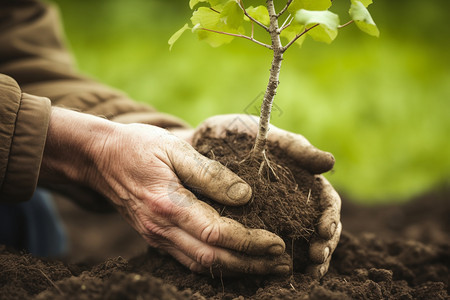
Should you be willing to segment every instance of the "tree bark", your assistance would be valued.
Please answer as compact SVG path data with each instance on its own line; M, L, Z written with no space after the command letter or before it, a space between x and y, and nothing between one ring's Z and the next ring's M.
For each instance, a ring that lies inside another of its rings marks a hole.
M270 18L269 32L271 37L273 56L272 65L270 71L270 78L265 92L260 114L259 127L254 147L253 147L251 155L254 159L262 160L264 156L265 152L270 122L270 118L273 101L276 94L276 91L279 84L279 76L281 65L283 58L283 53L278 24L278 17L275 11L273 0L267 0L267 6Z

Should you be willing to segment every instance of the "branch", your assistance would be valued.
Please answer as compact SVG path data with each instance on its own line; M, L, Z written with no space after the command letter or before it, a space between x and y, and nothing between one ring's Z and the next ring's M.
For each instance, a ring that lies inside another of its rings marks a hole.
M278 18L286 11L292 2L294 0L288 0L285 6L276 16Z
M269 28L265 25L260 22L249 15L243 5L243 1L241 0L236 2L238 3L238 4L246 16L253 22L257 24L261 27L266 31L268 32L269 30Z
M266 48L271 49L273 48L269 45L261 42L257 40L252 37L249 37L244 35L218 31L210 29L204 28L199 28L199 30L203 30L220 34L236 37L243 38L251 41Z
M338 26L338 30L339 29L343 28L353 23L355 21L353 20L350 21L342 25Z
M280 33L285 29L291 25L291 24L294 19L294 17L292 17L292 18L288 23L289 18L290 20L291 15L289 15L279 30Z
M285 46L282 48L282 52L284 52L299 38L305 34L309 31L316 27L320 25L321 24L317 23L309 28L305 28L304 31L299 34Z

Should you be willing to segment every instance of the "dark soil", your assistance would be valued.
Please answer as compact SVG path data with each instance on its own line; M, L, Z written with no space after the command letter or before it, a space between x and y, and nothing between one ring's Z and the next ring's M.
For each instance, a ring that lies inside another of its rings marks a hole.
M16 252L0 246L0 299L246 299L449 299L450 237L450 186L445 186L403 204L369 207L356 204L343 197L342 220L344 231L331 263L330 270L322 280L315 280L297 271L289 278L247 276L243 278L225 278L196 275L187 270L169 256L149 248L145 254L137 255L144 247L142 242L117 215L97 215L79 210L64 199L59 199L58 204L73 244L71 255L63 260L47 260Z
M289 160L283 155L277 144L269 145L269 151L266 151L267 160L259 161L248 158L255 139L243 133L238 134L228 131L225 139L212 138L206 131L195 146L200 153L207 157L218 161L237 174L251 186L253 191L252 198L247 205L235 207L221 205L201 195L201 189L194 190L198 198L204 201L216 209L221 215L235 220L250 228L261 228L275 233L283 239L286 245L286 252L294 257L294 270L300 272L310 263L307 259L310 239L315 235L315 230L320 214L318 198L322 187L320 179L296 165L294 161Z

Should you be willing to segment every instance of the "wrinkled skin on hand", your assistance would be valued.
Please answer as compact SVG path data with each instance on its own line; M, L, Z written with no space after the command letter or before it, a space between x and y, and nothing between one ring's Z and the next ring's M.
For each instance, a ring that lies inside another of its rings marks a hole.
M251 188L240 178L218 162L210 160L200 154L189 144L207 128L215 129L218 137L230 123L230 116L221 116L209 119L196 130L185 130L172 133L154 126L138 124L123 125L90 115L53 107L38 182L45 187L57 183L83 185L99 193L111 201L128 221L152 246L165 250L185 266L196 272L207 272L218 270L224 274L289 274L291 262L285 251L285 245L282 239L274 234L261 229L248 229L236 221L222 217L211 207L196 198L185 186L190 187L218 202L227 205L244 205L251 197ZM320 202L324 210L318 231L322 238L311 244L310 257L318 264L310 267L310 272L321 277L327 270L331 254L339 239L341 228L339 221L340 200L333 188L323 178L325 186ZM333 156L312 147L303 137L272 127L269 140L278 140L284 149L304 167L316 173L330 169L334 162ZM244 130L256 125L254 120L247 120Z
M307 267L307 271L315 277L320 278L325 275L328 270L332 254L338 244L342 228L340 220L341 199L337 193L326 179L320 174L320 178L324 187L320 197L320 205L322 213L317 230L319 237L311 242L309 253L310 253L310 259L314 264ZM286 154L297 161L300 166L314 174L319 174L331 170L334 164L334 157L329 153L320 150L311 145L303 136L289 132L283 130L271 125L268 136L269 142L278 142L280 148L284 150ZM253 116L247 115L231 114L233 115L221 115L212 117L206 120L192 134L185 132L177 134L193 144L207 131L210 136L220 138L224 138L227 130L245 132L251 136L256 137L258 126L258 118Z
M234 220L222 217L211 207L195 197L185 186L200 187L203 194L223 204L230 205L243 205L251 199L251 188L243 180L219 163L208 159L195 151L191 145L165 130L150 125L131 124L117 126L104 143L103 150L99 153L96 168L95 187L101 187L102 191L115 205L128 221L145 239L150 245L165 250L185 266L196 272L209 272L212 267L220 267L221 271L228 273L275 274L288 274L290 269L290 262L283 254L285 246L281 238L270 232L258 229L248 229Z

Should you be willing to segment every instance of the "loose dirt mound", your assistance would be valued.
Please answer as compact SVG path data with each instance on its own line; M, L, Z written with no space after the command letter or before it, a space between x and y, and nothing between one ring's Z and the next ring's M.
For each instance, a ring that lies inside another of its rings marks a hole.
M13 252L0 245L0 299L221 299L449 299L450 237L450 187L445 187L402 205L387 205L373 208L357 205L343 199L342 219L344 231L340 242L334 254L328 274L320 282L298 272L287 278L248 276L244 278L214 278L192 274L170 257L151 248L147 253L128 260L117 257L97 264L85 263L69 264L61 261L37 259L27 254ZM67 224L76 243L86 244L86 222L91 222L91 227L97 227L100 221L102 226L115 228L112 233L105 234L109 246L113 236L119 233L117 219L111 219L108 224L102 217L86 218L78 211L70 211L72 222ZM135 253L136 243L131 235L125 233L118 238L121 249L128 243L130 253ZM78 253L79 257L87 257L86 253ZM131 239L126 243L127 236Z
M199 199L204 201L216 209L220 215L236 220L247 227L264 229L275 233L283 239L286 245L286 252L294 257L294 271L302 272L309 263L308 258L309 240L315 236L315 230L320 214L318 199L322 186L321 179L298 167L294 162L283 155L277 144L269 145L269 151L266 151L267 160L257 161L248 158L254 142L254 138L242 133L237 134L229 131L224 139L218 139L209 136L209 132L205 132L195 146L200 153L211 159L217 160L245 180L252 188L252 199L245 206L233 207L221 205L201 195L201 189L194 189L193 191Z

